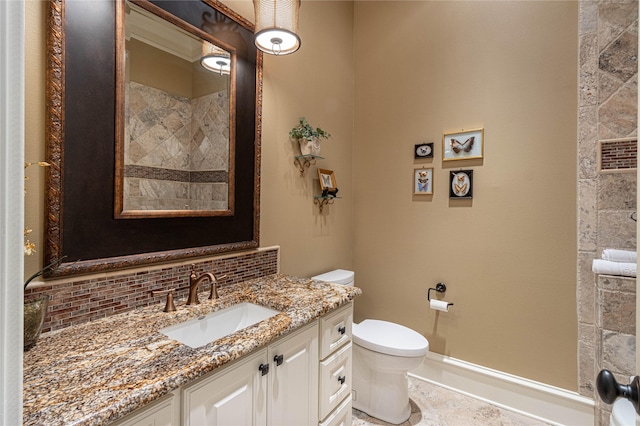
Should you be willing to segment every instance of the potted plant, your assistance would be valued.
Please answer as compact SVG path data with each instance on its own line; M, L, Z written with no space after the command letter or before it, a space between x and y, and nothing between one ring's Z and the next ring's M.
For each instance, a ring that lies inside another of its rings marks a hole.
M291 138L299 142L300 148L302 155L318 155L320 151L320 139L323 138L327 139L331 137L329 133L318 127L314 128L308 123L305 117L300 117L298 125L291 129L289 134Z
M49 295L42 295L38 297L24 302L24 329L23 343L25 352L30 349L35 345L41 331L47 313L49 300ZM55 269L62 261L67 256L62 256L61 258L49 264L34 274L25 281L24 286L25 291L31 281L45 272L50 269Z

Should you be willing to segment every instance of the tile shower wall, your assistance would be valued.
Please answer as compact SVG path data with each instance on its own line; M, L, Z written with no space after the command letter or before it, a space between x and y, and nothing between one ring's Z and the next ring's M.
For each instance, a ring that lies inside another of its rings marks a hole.
M215 210L226 209L228 205L229 132L228 91L222 91L193 99L172 95L163 91L132 81L127 86L127 121L125 125L125 209L191 209L211 209Z
M55 330L143 307L156 304L162 309L166 296L152 296L150 291L176 288L176 298L186 297L188 293L188 283L193 263L197 274L204 272L212 272L219 276L227 274L226 278L220 281L220 286L231 284L276 273L278 272L278 248L275 247L211 258L194 260L178 264L150 267L146 270L124 271L87 277L72 278L30 286L25 292L25 300L30 300L44 294L50 296L49 309L43 328L43 332Z
M604 248L636 249L636 223L630 218L636 207L636 160L629 157L629 151L635 151L637 144L637 105L638 1L610 1L581 1L579 6L579 87L578 136L578 249L577 296L579 332L578 353L579 392L596 400L596 423L607 425L611 407L600 402L595 389L595 378L600 368L610 368L624 383L635 371L635 280L594 274L591 270L592 259L599 257Z

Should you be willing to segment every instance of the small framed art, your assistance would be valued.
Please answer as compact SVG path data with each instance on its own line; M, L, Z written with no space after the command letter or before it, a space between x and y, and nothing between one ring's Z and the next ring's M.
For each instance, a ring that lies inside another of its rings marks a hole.
M453 133L443 133L442 144L442 157L443 161L461 160L483 158L484 148L484 128L470 130Z
M428 195L433 194L433 168L414 168L414 174L413 195Z
M464 198L468 199L473 197L473 170L460 170L456 171L450 171L450 192L449 196L453 199L460 198Z
M433 152L434 144L432 143L421 143L423 144L419 144L415 145L414 152L414 157L415 159L426 158L432 158L433 156Z
M331 170L322 169L318 168L318 174L321 190L334 190L337 188L335 176L333 171Z

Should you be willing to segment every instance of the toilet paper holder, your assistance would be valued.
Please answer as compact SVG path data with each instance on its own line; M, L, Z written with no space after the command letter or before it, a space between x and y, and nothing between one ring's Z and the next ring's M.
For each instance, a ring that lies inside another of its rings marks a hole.
M428 291L428 301L431 301L430 293L432 290L442 293L446 292L446 285L443 283L437 283L435 287L436 288L429 288ZM455 304L451 303L448 303L447 306L452 306Z

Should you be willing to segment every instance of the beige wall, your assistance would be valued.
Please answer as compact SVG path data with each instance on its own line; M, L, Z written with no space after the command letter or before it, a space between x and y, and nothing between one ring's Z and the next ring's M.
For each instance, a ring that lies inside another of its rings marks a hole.
M354 104L353 57L353 4L349 2L303 2L300 12L300 33L302 45L299 51L287 57L265 55L262 154L261 221L261 246L281 245L281 272L303 276L309 276L335 268L352 268L353 244L352 207L355 203L352 188L352 155ZM299 148L289 140L288 131L297 124L299 116L305 116L312 125L320 127L331 133L333 138L323 142L320 155L325 158L309 169L303 178L293 163L294 155L299 155ZM313 196L319 193L317 167L334 171L340 198L320 214L317 206L313 204Z
M177 96L180 96L191 99L193 90L192 85L192 64L189 62L169 53L132 38L126 43L126 47L129 61L128 66L129 80L150 86Z
M200 65L199 61L191 62L132 38L126 45L129 57L129 80L159 89L174 95L192 99L228 89L229 83L229 76L216 73L206 70Z
M576 132L577 2L430 2L355 2L355 79L356 83L354 168L355 258L356 283L365 293L356 302L356 322L368 316L395 321L417 329L429 339L431 351L569 389L576 390ZM441 163L441 133L479 127L485 127L485 161ZM453 203L448 199L448 171L460 168L474 169L474 201ZM434 167L435 193L432 198L412 196L413 165ZM446 299L455 304L449 313L436 313L428 308L427 290L441 280L447 284ZM436 145L434 161L413 161L413 144L433 141Z
M46 10L47 2L38 0L27 0L25 4L26 21L25 26L25 140L25 161L30 162L45 160L45 141L44 137L45 129L45 62ZM29 179L26 183L25 210L25 226L34 230L28 238L37 246L35 254L25 257L25 273L27 277L38 270L42 264L43 246L44 210L44 170L32 166L24 172Z
M261 246L279 245L281 249L281 272L293 275L310 276L336 268L352 269L353 247L353 228L352 223L354 196L352 189L352 151L354 128L353 2L349 1L303 1L300 11L299 30L302 41L301 49L293 55L278 57L264 54L261 196ZM305 116L313 126L322 128L332 134L332 139L322 142L321 156L325 158L307 170L303 178L294 163L294 155L301 155L298 146L289 139L288 132L297 124L299 116ZM325 207L321 215L312 198L319 193L317 167L334 171L341 199L335 200L334 205ZM245 0L224 0L223 2L250 21L254 20L253 3Z
M261 246L281 245L281 271L305 277L337 267L355 269L357 284L366 292L356 303L357 320L366 316L398 321L428 336L433 351L569 389L576 389L575 210L577 4L573 2L375 2L303 1L300 15L301 50L290 57L265 56L262 147ZM441 132L463 128L485 127L485 160L475 170L475 197L470 206L449 205L446 189L447 171L439 160ZM27 1L27 161L44 158L44 3ZM320 215L311 196L319 191L315 165L301 178L292 160L298 149L289 141L288 132L302 115L334 135L323 145L319 167L334 170L342 198ZM435 194L429 202L411 197L414 143L436 142ZM42 183L35 177L29 183L26 220L34 229L35 240L42 248ZM426 307L426 289L440 280L448 284L447 298L456 304L450 313L437 316ZM253 18L251 1L224 1L247 18ZM38 255L26 259L26 273L34 272L41 263Z

